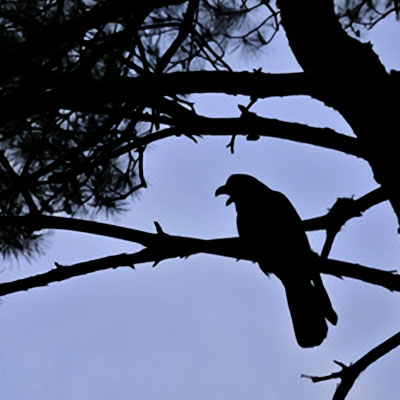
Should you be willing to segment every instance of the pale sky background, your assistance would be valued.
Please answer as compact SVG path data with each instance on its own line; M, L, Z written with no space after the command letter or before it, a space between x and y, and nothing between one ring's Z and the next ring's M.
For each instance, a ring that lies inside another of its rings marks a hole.
M201 400L282 399L327 400L332 398L336 382L314 384L300 377L301 373L323 375L338 370L333 360L350 363L400 329L400 295L350 279L323 278L339 318L338 326L330 328L328 337L319 348L303 350L296 343L283 290L277 278L267 278L255 264L208 255L197 255L185 260L164 261L155 268L148 265L101 272L4 297L0 304L0 398L6 400L55 399L59 400L82 399ZM148 188L132 201L131 211L117 218L116 224L155 232L153 221L158 221L167 233L210 238L236 235L234 207L225 208L225 199L214 197L214 192L232 173L241 172L253 175L274 189L284 192L291 200L303 219L323 215L338 197L351 196L360 197L377 186L366 162L330 150L268 138L253 143L238 137L234 156L225 147L229 138L203 139L197 145L181 136L153 144L145 156ZM394 214L387 202L368 210L363 217L350 221L337 238L330 257L387 269L399 269L400 245ZM50 239L47 253L30 264L2 262L0 279L6 281L46 271L57 261L65 265L122 252L134 252L137 246L111 239L70 232L58 232ZM333 128L340 132L351 134L350 128L336 112L304 97L259 101L254 108L260 115ZM362 374L347 399L400 399L400 349L396 349ZM237 71L263 67L263 72L287 72L299 70L282 32L259 58L246 58L242 53L232 58L231 64ZM400 69L399 41L400 25L392 19L378 25L364 40L371 40L386 68ZM247 98L210 95L192 96L198 112L211 116L239 116L238 104L248 104ZM320 250L324 237L321 232L309 235L314 250Z

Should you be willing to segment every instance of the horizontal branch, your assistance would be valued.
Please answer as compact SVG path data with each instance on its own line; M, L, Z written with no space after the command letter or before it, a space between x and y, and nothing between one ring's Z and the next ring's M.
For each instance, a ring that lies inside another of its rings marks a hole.
M194 71L196 72L178 72L166 74L149 74L138 77L103 81L91 79L80 80L72 79L65 80L58 86L38 93L20 89L11 94L0 97L0 108L2 112L1 122L7 122L17 118L30 116L41 112L52 111L62 108L75 110L87 105L99 105L114 102L127 102L133 105L145 105L154 106L164 96L182 95L194 93L222 93L230 95L246 95L255 98L264 98L276 96L307 95L312 96L313 88L317 85L317 81L313 75L308 73L294 73L272 74L257 72Z
M359 147L357 139L337 132L329 128L323 128L310 126L298 123L288 122L275 119L260 117L251 113L251 117L229 118L213 118L201 117L180 119L173 125L185 134L193 135L212 136L225 136L242 135L247 136L249 140L256 140L260 137L271 137L305 143L339 151L359 157L363 157L362 149Z
M249 140L257 140L261 137L276 138L314 145L328 149L335 150L358 157L365 158L356 138L340 133L330 128L324 127L317 127L274 119L255 116L250 119L244 118L211 118L198 115L190 111L172 118L160 116L155 118L146 114L137 118L145 121L149 121L171 126L169 127L141 137L130 143L119 148L115 155L119 156L127 152L147 145L154 142L170 137L184 135L194 139L195 136L207 137L232 136L244 136Z
M301 72L295 73L263 73L258 71L254 72L204 71L194 71L190 72L176 72L164 74L148 74L132 78L119 79L112 81L106 81L86 80L82 82L70 82L62 89L67 92L76 93L76 90L92 97L85 89L89 89L103 96L107 96L110 100L125 100L136 103L157 99L163 96L184 95L196 93L221 93L231 95L244 95L256 98L264 98L280 96L305 95L311 95L316 84L316 80L313 74Z
M163 260L179 257L181 258L200 253L204 253L251 261L255 261L254 256L250 254L239 238L226 238L206 240L194 238L168 235L161 228L156 222L157 233L152 233L121 227L89 221L58 217L40 216L26 217L0 217L0 225L28 226L36 230L46 228L71 230L112 237L141 244L146 247L135 254L124 254L97 259L67 267L62 267L56 264L57 268L46 273L12 282L0 284L0 296L40 286L44 286L52 282L61 281L73 277L101 270L126 266L133 266L140 263L149 262L156 264ZM320 272L339 277L350 277L381 286L393 291L400 291L400 275L390 272L341 261L333 260L323 260L314 254L320 265Z

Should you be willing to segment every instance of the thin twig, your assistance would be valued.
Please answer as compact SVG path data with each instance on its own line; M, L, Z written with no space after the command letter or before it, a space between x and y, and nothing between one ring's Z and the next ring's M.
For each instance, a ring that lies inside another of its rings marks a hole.
M321 377L313 376L303 375L301 376L311 379L314 383L334 379L340 379L340 383L336 390L332 400L344 400L356 381L360 374L376 361L400 345L400 331L368 352L362 357L354 363L348 366L347 366L340 362L335 361L341 368L341 370L326 376L319 376Z

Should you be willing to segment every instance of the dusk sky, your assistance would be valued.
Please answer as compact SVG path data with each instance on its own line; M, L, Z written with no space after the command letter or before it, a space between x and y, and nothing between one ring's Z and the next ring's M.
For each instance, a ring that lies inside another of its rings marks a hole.
M282 285L275 277L266 277L254 263L207 255L196 255L184 260L176 259L162 262L155 268L148 264L96 273L5 297L0 304L0 398L5 400L58 399L218 400L331 399L337 382L313 383L300 374L325 375L339 369L332 360L349 364L400 329L400 295L359 281L322 276L339 320L337 327L330 326L328 337L318 348L302 349L296 343ZM106 222L153 232L156 220L167 233L204 238L213 238L237 235L235 207L225 207L225 198L214 197L215 190L233 173L247 173L288 196L303 219L324 215L338 197L360 197L377 187L368 164L362 160L330 150L266 137L255 142L238 138L233 156L226 147L229 138L204 138L197 144L186 138L180 137L157 142L145 153L145 173L149 187L132 200L130 211ZM367 211L364 216L348 222L336 239L330 257L388 270L399 269L400 245L395 216L389 204L385 202ZM134 244L80 233L58 232L50 237L44 255L29 263L6 260L2 262L0 279L5 282L51 269L56 261L64 265L123 252L132 253L140 247ZM332 128L339 132L351 135L351 129L337 112L305 97L260 100L251 110L262 116ZM372 365L357 381L347 399L400 399L399 371L400 349L396 349ZM263 72L287 72L300 71L281 30L274 42L256 57L239 52L229 57L231 66L238 71L262 67ZM400 69L400 24L389 18L364 35L363 40L371 42L387 69ZM198 114L223 117L240 115L237 104L248 105L248 98L217 95L192 95ZM324 233L311 233L309 238L315 251L321 251Z

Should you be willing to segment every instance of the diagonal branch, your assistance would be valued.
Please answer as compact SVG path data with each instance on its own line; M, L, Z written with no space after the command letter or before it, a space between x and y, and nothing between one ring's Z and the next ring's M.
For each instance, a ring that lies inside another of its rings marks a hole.
M355 217L360 217L364 211L388 199L382 187L379 187L356 200L352 198L339 198L326 215L304 221L304 226L305 230L313 230L326 229L326 238L321 255L322 258L327 258L329 254L336 236L347 221Z
M170 46L165 52L159 61L156 68L156 73L161 73L167 66L170 62L172 58L178 50L181 45L185 40L191 32L193 28L193 22L197 8L198 10L199 0L189 0L187 9L184 18L182 22L177 36Z
M302 377L310 378L314 382L319 382L334 379L340 379L340 384L338 385L332 400L344 400L354 384L359 375L376 361L400 345L400 331L368 352L362 357L354 363L348 366L347 366L340 362L335 361L342 369L339 371L326 376L317 377L315 376L302 375Z
M319 258L319 269L321 273L331 275L340 278L346 277L359 280L363 282L380 286L389 290L399 292L400 290L400 276L396 270L388 271L347 262L331 259L325 259Z
M328 229L329 226L337 224L341 227L351 218L358 217L365 211L375 205L387 200L387 198L382 188L380 187L357 199L345 199L347 202L342 202L343 199L338 199L334 206L329 211L326 215L310 219L303 221L305 230L310 231Z

